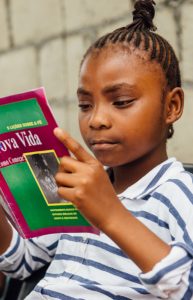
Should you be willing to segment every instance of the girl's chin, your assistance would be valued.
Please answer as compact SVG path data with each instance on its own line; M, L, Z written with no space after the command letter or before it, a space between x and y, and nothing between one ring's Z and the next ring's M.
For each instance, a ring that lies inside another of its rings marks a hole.
M120 165L117 163L118 162L111 159L98 156L99 157L95 156L98 161L100 161L100 163L104 166L112 168L114 167L118 167Z
M103 152L97 151L93 151L92 150L93 154L98 161L103 165L109 167L116 167L120 166L125 163L124 162L120 161L119 155L116 155L116 152L113 156L112 152L108 152L108 153L104 151Z

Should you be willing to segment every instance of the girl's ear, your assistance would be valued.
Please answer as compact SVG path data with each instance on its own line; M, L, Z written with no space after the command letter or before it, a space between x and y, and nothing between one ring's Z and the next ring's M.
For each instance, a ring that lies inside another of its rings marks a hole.
M170 125L171 124L178 120L181 116L183 111L184 103L184 93L182 89L183 88L177 87L175 88L169 92L168 93L166 97L166 124Z

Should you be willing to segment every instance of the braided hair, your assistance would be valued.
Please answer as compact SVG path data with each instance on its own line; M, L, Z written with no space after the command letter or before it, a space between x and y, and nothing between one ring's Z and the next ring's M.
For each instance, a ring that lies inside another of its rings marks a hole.
M178 60L172 47L164 38L155 32L157 28L153 25L153 19L155 15L155 11L154 7L155 3L153 0L137 0L134 5L133 18L133 22L127 26L119 28L101 37L91 45L85 54L82 63L88 54L114 44L117 44L127 46L132 46L136 49L144 50L148 55L150 61L154 60L160 64L165 75L167 82L167 86L170 90L176 87L181 87L181 78ZM172 124L168 132L168 138L171 138L174 132Z

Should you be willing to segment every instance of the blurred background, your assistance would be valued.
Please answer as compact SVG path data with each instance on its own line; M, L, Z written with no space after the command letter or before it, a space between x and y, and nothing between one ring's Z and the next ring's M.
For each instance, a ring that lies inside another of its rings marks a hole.
M132 18L133 0L127 0L11 0L0 0L0 97L34 88L41 86L45 87L48 99L59 125L67 130L76 138L82 142L79 132L77 118L78 108L76 94L79 66L82 57L88 46L98 37L121 26L128 24ZM193 149L191 145L193 141L193 42L192 34L193 30L193 0L157 0L155 24L158 28L157 32L164 36L173 46L179 59L180 63L185 94L185 109L182 119L175 124L175 135L168 143L169 155L174 156L184 162L193 162Z

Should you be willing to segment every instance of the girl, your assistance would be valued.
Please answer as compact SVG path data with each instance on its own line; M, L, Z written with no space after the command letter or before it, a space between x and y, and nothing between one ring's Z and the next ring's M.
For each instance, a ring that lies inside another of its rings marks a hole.
M58 191L60 196L74 203L92 224L100 229L100 236L88 234L52 235L24 241L14 231L11 243L6 251L9 239L6 244L2 242L0 262L2 270L24 277L48 262L53 260L45 276L26 299L144 299L193 299L192 259L193 191L192 178L190 174L184 171L182 164L174 158L168 159L166 149L166 140L173 135L173 123L181 117L183 106L183 92L181 88L180 72L177 59L173 50L166 40L153 32L155 28L152 22L154 15L154 2L150 0L138 0L135 5L133 23L106 35L97 40L87 51L81 64L78 92L80 112L79 116L80 130L85 141L96 157L92 156L65 132L57 128L54 133L69 149L75 157L63 157L56 179L59 186ZM103 167L108 166L109 177Z

